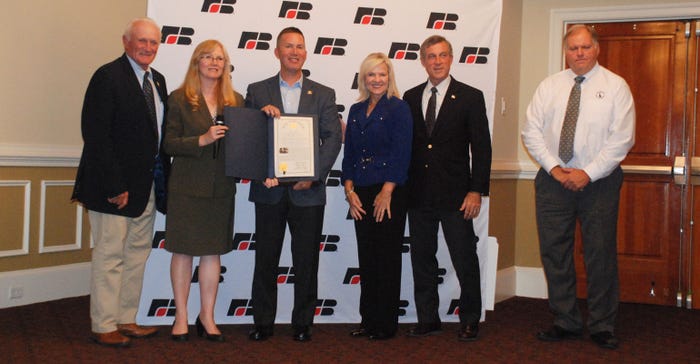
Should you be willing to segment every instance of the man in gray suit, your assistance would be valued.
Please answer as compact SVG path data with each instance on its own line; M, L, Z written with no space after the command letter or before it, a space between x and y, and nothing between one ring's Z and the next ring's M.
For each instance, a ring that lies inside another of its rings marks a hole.
M342 133L337 114L334 90L303 77L302 68L307 54L303 34L298 28L290 27L282 30L278 36L274 54L280 61L280 72L271 78L249 85L246 98L246 106L263 110L268 116L279 117L281 113L317 114L319 126L319 152L320 176L318 180L305 180L292 183L281 183L277 178L269 178L263 181L254 181L250 188L249 200L255 203L256 225L256 249L255 266L252 290L252 299L255 327L249 334L250 340L261 341L272 335L277 305L277 278L279 261L287 223L291 234L291 248L295 277L294 309L291 315L295 341L309 341L311 337L310 328L313 322L317 298L317 275L319 259L319 247L323 223L324 209L326 201L325 180L340 150Z

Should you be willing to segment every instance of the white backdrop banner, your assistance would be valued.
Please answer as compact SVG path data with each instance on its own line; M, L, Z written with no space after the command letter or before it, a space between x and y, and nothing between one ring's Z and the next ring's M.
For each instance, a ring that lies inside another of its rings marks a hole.
M357 99L357 74L361 61L371 52L385 52L393 61L399 90L404 91L427 80L427 76L419 61L419 47L423 40L433 34L443 35L452 43L454 54L451 76L483 91L492 130L502 3L494 0L456 0L410 1L388 0L359 1L195 0L149 0L147 14L161 25L163 36L154 67L165 75L170 92L181 85L194 46L207 39L219 39L225 46L232 60L234 88L245 96L248 84L273 76L279 71L279 63L273 53L276 35L285 27L296 26L304 32L308 54L304 70L307 77L335 89L340 117L345 119L347 110ZM338 323L359 322L360 279L353 222L346 217L348 209L340 181L342 150L327 180L328 199L320 248L319 287L315 323ZM223 324L252 323L251 290L255 250L254 205L248 201L249 181L243 180L238 185L235 217L234 250L222 257L222 268L215 314L217 322ZM169 275L170 254L164 249L164 216L158 215L152 251L147 264L142 297L137 319L139 323L153 325L171 325L175 310ZM485 197L480 217L475 220L482 278L483 309L493 310L498 246L495 239L488 236L489 199ZM440 230L438 254L440 270L440 316L446 322L458 321L459 286ZM294 276L287 232L278 271L279 300L276 323L290 323L293 299ZM410 237L405 233L400 311L400 322L416 322L410 259ZM196 257L191 291L188 304L190 321L194 320L200 310Z

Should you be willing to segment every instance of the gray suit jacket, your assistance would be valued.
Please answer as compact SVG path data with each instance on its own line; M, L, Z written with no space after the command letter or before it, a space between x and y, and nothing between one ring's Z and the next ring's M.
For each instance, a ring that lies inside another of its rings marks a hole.
M279 186L268 189L259 181L253 181L250 188L249 199L253 203L275 204L279 202L288 188L291 200L296 206L314 206L326 204L325 180L336 159L340 149L342 135L338 116L334 90L304 77L300 97L298 113L303 114L314 114L318 116L319 126L319 151L320 179L314 182L310 190L294 191L291 186ZM259 109L268 104L275 105L284 113L279 83L279 74L270 78L249 85L246 97L246 106L252 108Z

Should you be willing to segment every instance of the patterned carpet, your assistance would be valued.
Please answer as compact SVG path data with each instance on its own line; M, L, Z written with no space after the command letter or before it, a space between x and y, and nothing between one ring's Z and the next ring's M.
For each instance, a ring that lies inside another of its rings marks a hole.
M157 337L133 341L132 347L116 349L98 346L89 340L90 325L88 316L89 300L86 296L0 310L0 363L294 363L593 363L700 363L700 311L638 304L621 304L617 332L621 342L620 349L613 351L599 348L588 339L555 343L539 342L533 334L550 326L551 319L545 299L512 298L497 304L494 311L487 312L487 321L481 325L480 340L472 343L458 342L456 338L457 323L443 324L443 334L419 339L400 336L388 341L374 342L349 337L348 333L356 325L346 324L317 324L313 330L313 341L300 344L291 340L291 326L277 325L274 337L265 342L251 342L246 338L250 325L220 325L227 343L212 343L192 336L186 344L170 341L169 327L162 327ZM404 333L411 325L402 323L400 330Z

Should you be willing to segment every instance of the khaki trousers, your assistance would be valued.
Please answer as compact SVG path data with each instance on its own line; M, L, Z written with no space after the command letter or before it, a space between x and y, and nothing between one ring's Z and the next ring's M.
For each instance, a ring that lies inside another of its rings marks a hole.
M143 275L146 262L151 250L155 217L155 201L153 191L146 208L141 216L134 218L89 211L89 218L94 246L92 254L92 275L90 291L90 313L92 325L92 331L96 333L104 333L116 330L116 324L135 323L143 282Z

